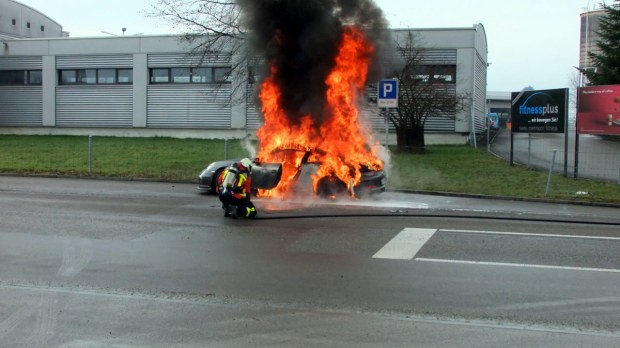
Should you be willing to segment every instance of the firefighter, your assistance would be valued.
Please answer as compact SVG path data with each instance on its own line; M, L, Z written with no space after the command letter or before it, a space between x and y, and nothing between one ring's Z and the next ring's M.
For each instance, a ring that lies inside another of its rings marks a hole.
M233 163L230 167L226 169L222 177L222 181L219 188L219 198L222 203L225 214L224 216L236 219L240 216L243 217L252 218L257 215L256 209L250 199L251 191L251 182L252 162L249 158L244 158L238 162Z

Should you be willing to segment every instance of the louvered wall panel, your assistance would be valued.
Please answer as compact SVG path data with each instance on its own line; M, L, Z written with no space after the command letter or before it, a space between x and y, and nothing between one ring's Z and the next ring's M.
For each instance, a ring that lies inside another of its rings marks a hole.
M152 128L196 128L231 129L231 85L223 85L219 87L213 87L182 85L150 85L148 89L147 127Z
M478 56L476 56L475 79L474 85L475 91L475 101L474 105L475 115L475 128L477 132L481 132L485 129L485 125L486 99L486 67L484 61Z
M56 90L56 125L63 127L133 127L133 101L132 96L133 90L132 86L59 86Z
M188 67L205 65L203 66L230 66L232 61L232 55L223 53L221 54L205 57L198 55L176 54L152 54L148 55L148 68L161 67L169 68L174 67Z
M0 86L0 126L42 126L42 86Z
M436 50L422 50L420 53L420 63L423 64L434 65L432 64L445 65L455 65L457 62L457 49L438 49Z
M415 60L417 64L428 65L457 65L457 49L438 49L436 50L424 49L422 50L415 50L408 54L412 57L416 57ZM392 58L392 62L403 62L403 54L399 52L394 52Z
M42 56L27 56L15 57L11 57L0 57L0 70L38 70L42 69Z
M85 68L133 68L133 55L99 55L95 56L91 55L84 55L82 56L56 56L56 67L60 69Z
M263 119L262 113L260 109L260 105L257 94L258 88L258 84L248 84L246 99L246 120L247 128L251 130L256 130L260 128L264 122Z

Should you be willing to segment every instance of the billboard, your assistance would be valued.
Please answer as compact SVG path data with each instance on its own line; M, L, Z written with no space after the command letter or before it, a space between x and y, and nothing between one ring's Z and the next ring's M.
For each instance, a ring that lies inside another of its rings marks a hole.
M578 88L577 101L577 112L576 127L578 135L579 134L620 135L620 85L603 85L597 86L582 87Z
M539 90L516 92L512 92L511 97L512 102L511 111L512 132L517 133L564 133L567 116L567 105L568 89Z

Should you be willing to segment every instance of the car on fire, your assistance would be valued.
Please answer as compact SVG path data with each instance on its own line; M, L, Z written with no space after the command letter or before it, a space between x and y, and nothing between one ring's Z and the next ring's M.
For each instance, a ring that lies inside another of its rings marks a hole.
M347 184L335 177L329 176L321 178L314 193L322 198L348 196L362 197L377 194L385 191L387 179L384 170L373 170L366 167L361 167L361 182L353 187L353 192L349 191ZM275 188L281 180L282 174L282 163L263 163L254 158L252 173L252 189L255 194L259 189L268 190ZM295 149L281 149L277 151L291 151L304 152L300 165L296 170L294 181L293 190L302 192L312 188L311 176L319 169L320 163L311 161L313 152L321 150ZM202 193L216 194L218 177L228 167L237 160L223 160L210 163L198 176L198 190Z

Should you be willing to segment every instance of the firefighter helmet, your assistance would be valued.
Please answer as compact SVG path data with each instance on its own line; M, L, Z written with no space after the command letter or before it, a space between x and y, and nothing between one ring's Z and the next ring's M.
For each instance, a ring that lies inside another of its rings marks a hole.
M245 168L247 171L247 172L251 174L252 170L252 163L250 159L248 158L242 158L240 162L241 166Z

